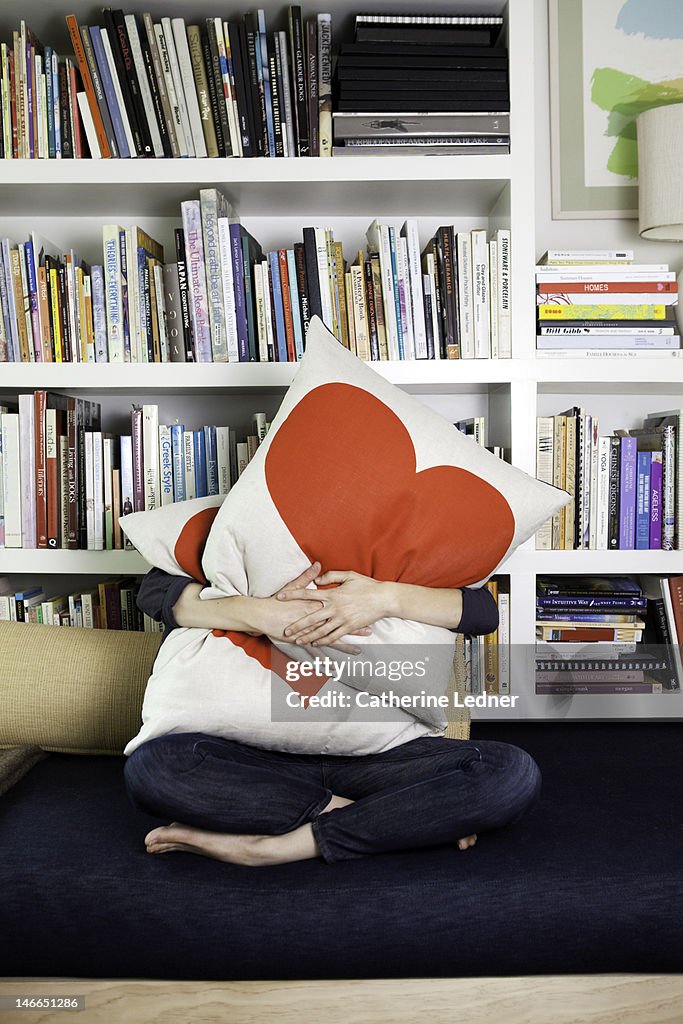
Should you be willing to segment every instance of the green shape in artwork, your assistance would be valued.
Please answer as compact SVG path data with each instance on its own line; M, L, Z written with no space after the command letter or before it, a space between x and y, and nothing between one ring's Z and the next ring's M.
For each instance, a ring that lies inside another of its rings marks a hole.
M617 138L606 167L613 173L635 179L638 167L635 120L642 111L655 107L683 101L683 79L652 83L637 76L625 73L613 68L595 68L592 78L591 101L610 114L606 135Z

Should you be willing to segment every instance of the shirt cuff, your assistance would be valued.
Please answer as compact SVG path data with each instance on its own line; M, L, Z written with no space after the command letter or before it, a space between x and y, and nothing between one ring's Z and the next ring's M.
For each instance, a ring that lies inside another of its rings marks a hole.
M164 624L166 632L179 627L173 614L173 608L179 599L186 586L197 581L189 577L177 576L172 579L164 595L161 612L162 616L161 620Z

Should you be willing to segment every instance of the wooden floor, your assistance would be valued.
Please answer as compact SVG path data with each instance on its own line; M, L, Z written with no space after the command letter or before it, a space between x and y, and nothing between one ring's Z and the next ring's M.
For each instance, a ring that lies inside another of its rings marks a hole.
M83 996L86 1004L82 1011L0 1009L1 1024L65 1024L70 1020L85 1024L254 1024L276 1021L280 1024L445 1024L680 1024L683 1020L683 975L623 975L537 976L510 978L239 982L177 982L124 980L0 979L0 995L4 1007L8 996Z

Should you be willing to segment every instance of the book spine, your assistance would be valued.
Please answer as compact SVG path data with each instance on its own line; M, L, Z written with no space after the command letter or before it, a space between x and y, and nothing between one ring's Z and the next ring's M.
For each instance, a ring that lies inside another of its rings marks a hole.
M269 262L267 258L262 260L261 266L266 336L267 361L272 362L276 360L276 343L275 330L273 321L274 317L274 307L272 293L272 284L269 267Z
M422 273L420 259L420 249L417 222L413 220L408 220L403 224L402 233L406 240L409 269L409 275L414 334L415 358L420 359L428 358L424 304L422 284Z
M159 498L161 506L171 504L174 500L173 473L173 450L170 426L161 424L158 427L159 486Z
M103 455L103 439L101 431L96 430L92 432L92 458L93 462L92 471L93 515L93 550L104 550L104 478Z
M184 425L176 423L170 426L172 457L172 469L173 501L176 502L186 500L184 456Z
M278 250L278 263L280 278L286 339L287 355L287 361L296 362L296 357L293 320L292 311L291 294L289 284L289 274L286 250Z
M537 417L536 442L536 475L537 479L552 485L553 481L553 417ZM552 516L536 531L536 550L552 550Z
M318 118L319 156L330 157L332 153L333 134L332 129L332 37L331 14L317 14L318 60Z
M293 103L296 125L297 156L310 156L308 124L306 84L306 76L301 7L293 4L289 9L289 22L290 48L292 67L292 83L294 92Z
M317 248L315 228L304 227L302 232L303 238L303 247L309 305L308 315L309 321L314 315L323 319L320 283L317 261Z
M306 23L306 60L308 104L308 116L310 151L310 156L320 156L319 109L319 87L318 34L317 17L310 17Z
M208 488L206 458L206 450L204 434L203 430L196 430L192 432L193 436L194 463L195 473L195 488L197 497L205 497L208 493Z
M415 345L413 325L413 311L410 287L410 269L408 259L407 240L399 235L396 239L397 263L401 315L403 326L405 359L415 359Z
M575 682L550 683L536 681L536 694L620 694L643 693L662 693L662 684L655 682L629 683L585 683Z
M194 435L192 430L186 430L183 437L184 447L184 464L186 501L197 497L195 471L194 444Z
M199 112L207 155L211 157L218 157L219 153L210 100L207 72L204 66L203 49L199 25L187 25L187 38L196 92L199 103Z
M132 410L131 415L132 437L132 472L133 494L133 511L145 511L144 455L143 440L143 425L142 421L143 413L142 407L135 406Z
M663 468L661 452L652 452L650 470L650 508L649 545L650 549L660 550L662 546L662 484Z
M304 335L302 325L300 303L300 296L298 286L298 272L295 257L294 248L287 250L287 261L288 277L294 334L295 343L294 350L294 357L297 361L302 358L304 349Z
M490 358L489 305L489 290L488 251L485 231L479 229L471 231L472 247L474 318L475 358Z
M213 362L227 362L228 357L221 262L220 242L218 226L218 193L212 189L201 189L200 194L200 202L207 289L208 307L211 332Z
M287 36L285 32L279 32L276 37L275 45L276 59L276 68L280 83L281 103L281 113L283 128L286 138L286 156L298 156L296 137L295 102L293 98L293 84L290 85L291 81L287 41Z
M160 507L159 480L159 406L142 406L142 455L144 499L144 511L149 512Z
M20 449L21 499L21 510L23 547L33 549L37 547L36 514L35 437L35 402L33 394L20 394L18 398L19 412ZM0 492L2 489L2 477L0 471Z
M675 428L671 423L663 428L663 445L662 449L663 457L662 504L662 550L674 550L675 536Z
M161 141L164 156L169 158L177 154L177 148L174 154L174 143L169 128L171 128L165 107L167 99L162 76L158 77L157 69L161 73L152 22L150 16L147 21L144 15L133 15L135 19L142 18L138 30L138 37L140 52L150 94L152 106ZM151 40L148 34L147 24L151 25Z
M285 153L285 139L283 134L282 115L282 98L280 88L280 83L277 71L277 59L275 49L278 41L275 35L271 52L269 54L269 76L271 91L272 115L275 152L275 157L283 157Z
M67 458L68 518L66 547L73 550L78 549L78 491L79 487L78 466L78 438L77 433L80 399L69 397L67 401Z
M231 488L230 457L229 428L226 426L216 426L216 433L217 464L218 482L218 494L227 494Z
M650 510L650 474L651 452L637 452L636 510L635 549L649 549Z
M97 26L90 26L87 30L89 34L108 111L110 116L118 153L114 154L122 158L130 158L130 152L116 93L102 37L102 30Z
M229 45L229 61L232 65L235 82L235 92L241 148L243 157L250 157L255 155L255 141L252 137L253 130L250 123L248 99L248 79L245 75L244 55L242 49L239 24L232 22L228 26L228 31L226 35L226 46Z
M229 225L233 276L238 340L239 361L250 361L249 342L245 290L245 278L242 254L242 235L240 223L232 220Z
M96 95L95 84L91 76L91 69L94 58L91 49L88 54L86 50L87 42L84 34L82 39L75 16L67 14L66 21L74 51L79 68L82 82L85 90L92 116L98 143L102 157L108 158L116 154L110 146L110 142L101 111L100 107L100 96ZM101 99L106 103L102 94Z
M270 274L272 284L274 317L276 332L277 358L278 362L286 362L288 357L287 352L287 343L283 301L280 274L278 253L275 251L268 254Z
M127 38L127 49L124 53L124 60L128 52L128 62L132 62L134 72L134 79L139 88L139 101L144 111L144 120L147 126L150 141L154 156L158 158L164 157L166 153L157 117L154 100L149 79L139 31L135 15L124 15L124 27ZM120 45L125 45L122 40L122 30L119 26L119 37ZM134 81L131 74L131 83Z
M183 228L177 228L175 232L176 262L177 269L183 340L185 351L185 358L187 362L195 361L194 346L192 330L192 321L189 290L184 233Z
M223 87L216 40L211 19L207 19L200 29L200 35L211 117L214 129L218 157L230 156L229 127L227 121L227 111L223 99Z
M610 437L609 485L608 514L608 549L618 549L619 535L619 505L620 483L619 479L620 465L620 437Z
M189 200L181 204L188 273L190 308L192 320L192 330L197 362L212 362L212 352L203 246L200 206L199 200Z
M197 158L206 158L207 150L194 75L192 59L188 43L188 36L184 20L180 18L172 18L171 22L179 68L192 136L193 147Z
M206 463L207 489L207 495L218 495L219 491L218 486L217 441L216 436L216 427L213 425L208 425L204 427L204 439Z
M182 158L189 156L180 104L176 90L176 86L171 63L171 59L165 33L161 23L155 23L153 27L154 39L160 67L160 72L166 92L171 139L175 139L178 156ZM171 33L171 46L173 44Z
M124 362L124 350L122 304L119 228L115 225L106 225L103 229L104 267L106 302L107 343L109 362Z
M169 17L161 17L161 34L163 38L163 48L166 54L178 112L178 117L182 130L182 139L181 154L190 157L195 157L195 152L192 128L190 121L189 109L185 93L171 20ZM163 59L161 42L159 43L160 55ZM179 145L181 144L179 136Z
M226 353L227 361L239 361L239 344L236 309L229 219L225 217L218 217L219 269L222 279L223 314L224 318L226 339Z

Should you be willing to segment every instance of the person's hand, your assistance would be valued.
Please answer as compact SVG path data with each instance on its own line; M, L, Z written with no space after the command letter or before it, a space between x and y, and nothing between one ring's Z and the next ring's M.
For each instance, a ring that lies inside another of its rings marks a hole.
M352 571L331 571L313 579L319 587L336 584L332 589L304 590L283 588L277 595L277 600L286 603L316 602L305 615L295 620L285 631L286 637L292 642L305 644L333 646L346 634L371 635L371 624L388 614L390 604L388 584Z
M321 594L320 590L308 589L311 583L318 577L322 567L319 561L315 561L297 577L286 584L272 595L273 599L279 599L282 594L288 594L288 603L285 607L277 601L274 606L269 602L259 609L259 615L263 612L264 622L269 627L261 630L272 638L285 642L293 643L290 626L298 619L309 614L313 606L308 602L316 600L316 596ZM327 644L345 653L355 654L360 653L357 647L339 642ZM363 629L356 631L351 629L344 631L356 635L369 635L370 629ZM323 608L323 597L317 597L317 609Z

